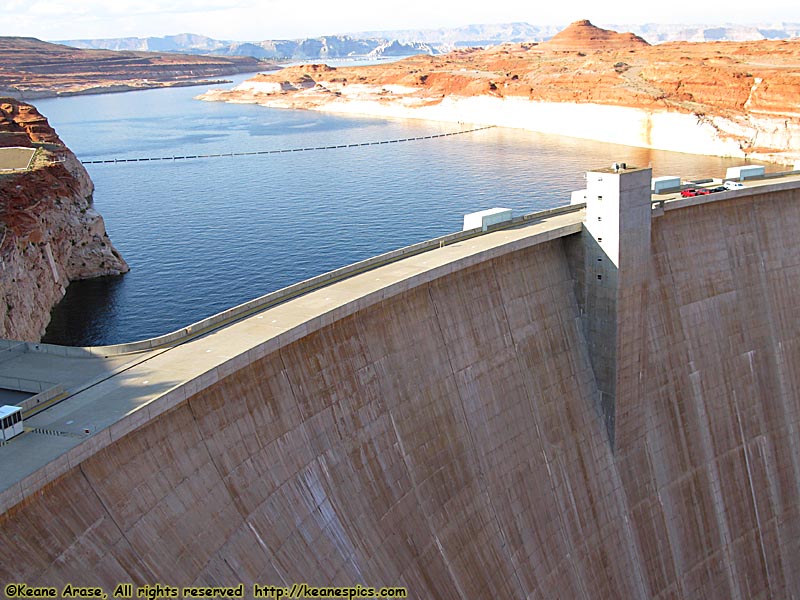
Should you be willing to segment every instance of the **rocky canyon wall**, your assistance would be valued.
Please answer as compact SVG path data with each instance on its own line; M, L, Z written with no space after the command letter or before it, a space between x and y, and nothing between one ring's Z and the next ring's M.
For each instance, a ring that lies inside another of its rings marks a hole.
M106 233L104 221L92 204L93 185L86 170L33 106L8 98L0 98L0 147L24 146L37 149L30 169L0 172L0 294L0 338L35 341L41 337L50 317L50 310L63 296L69 281L105 275L117 275L128 271L128 266L113 246Z

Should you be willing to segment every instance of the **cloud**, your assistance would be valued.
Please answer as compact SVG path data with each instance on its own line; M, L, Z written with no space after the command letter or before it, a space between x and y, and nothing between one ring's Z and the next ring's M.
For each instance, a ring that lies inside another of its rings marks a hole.
M218 0L175 0L171 2L160 0L118 0L112 3L105 0L85 0L77 1L55 0L31 0L27 2L12 0L8 12L14 11L14 19L0 19L0 35L30 35L47 39L74 39L80 37L112 37L120 35L161 35L186 31L188 26L204 28L214 28L216 24L223 23L233 25L246 19L247 13L273 3L254 0L240 0L233 2L225 2Z
M158 36L188 32L202 34L221 39L250 40L315 36L349 31L460 26L471 23L489 23L525 21L535 25L566 24L579 18L588 18L597 23L627 24L653 22L669 22L721 24L732 20L739 21L742 13L733 16L726 1L712 0L700 6L693 0L676 0L662 7L636 0L617 0L611 5L588 0L574 0L568 3L535 4L527 0L507 0L497 3L473 3L451 0L384 0L380 3L373 0L306 0L299 2L268 0L76 0L3 0L5 13L14 17L0 19L0 35L28 35L50 40L131 36ZM747 13L746 20L766 22L774 20L799 21L800 17L791 0L776 0L758 13Z

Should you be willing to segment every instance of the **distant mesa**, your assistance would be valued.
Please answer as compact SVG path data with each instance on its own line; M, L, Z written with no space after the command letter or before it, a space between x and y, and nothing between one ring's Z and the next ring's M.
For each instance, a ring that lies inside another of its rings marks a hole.
M90 93L98 93L201 84L208 78L273 68L273 64L250 57L204 56L162 52L143 52L99 50L85 50L42 41L34 38L0 36L0 95L23 99Z
M588 20L580 20L574 22L553 37L548 41L540 44L550 49L565 50L585 50L645 47L650 45L646 40L632 33L619 33L615 31L600 28L594 25Z
M250 56L255 58L271 60L346 59L356 57L369 57L374 58L408 56L419 54L436 54L440 51L437 47L414 40L405 41L382 37L366 39L343 35L331 35L314 38L286 39L275 39L247 42L225 41L194 34L182 34L173 36L140 38L136 37L99 39L67 40L60 43L78 48L135 51L177 52L191 54L209 54L217 56Z

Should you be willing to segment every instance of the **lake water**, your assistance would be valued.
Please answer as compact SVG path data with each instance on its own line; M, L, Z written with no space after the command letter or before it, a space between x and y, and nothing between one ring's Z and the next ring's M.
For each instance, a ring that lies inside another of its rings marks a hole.
M584 171L618 162L653 167L654 176L672 174L690 177L723 176L726 168L742 161L634 148L507 129L497 128L466 134L411 142L280 154L86 166L96 186L94 200L113 242L132 268L127 275L72 283L64 300L54 309L44 342L72 345L113 344L164 334L250 299L310 277L374 255L460 229L464 213L500 206L514 209L519 214L569 203L570 191L584 187ZM192 99L205 88L178 88L138 92L41 100L35 103L70 148L83 160L244 152L349 144L431 135L460 129L457 125L424 121L347 117L246 105L201 102Z

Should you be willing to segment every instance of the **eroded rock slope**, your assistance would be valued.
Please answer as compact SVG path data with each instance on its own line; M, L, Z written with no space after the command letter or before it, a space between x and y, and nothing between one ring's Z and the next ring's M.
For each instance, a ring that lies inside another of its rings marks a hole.
M50 310L63 296L70 281L105 275L118 275L128 271L129 267L113 246L106 232L103 219L92 205L93 185L85 169L75 156L63 143L44 117L31 105L8 98L0 98L0 153L3 147L23 147L36 148L30 169L0 172L0 311L0 338L34 341L40 338L49 320Z

